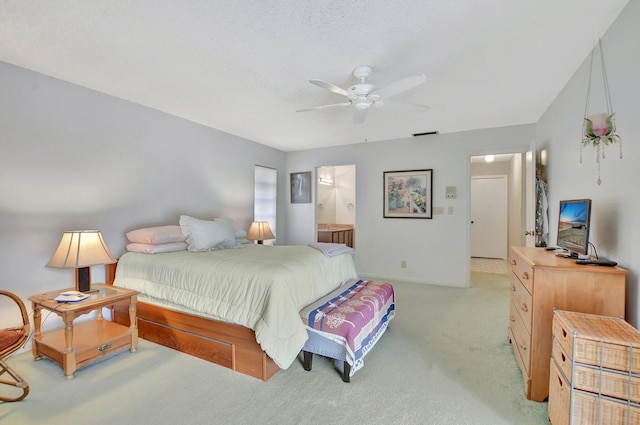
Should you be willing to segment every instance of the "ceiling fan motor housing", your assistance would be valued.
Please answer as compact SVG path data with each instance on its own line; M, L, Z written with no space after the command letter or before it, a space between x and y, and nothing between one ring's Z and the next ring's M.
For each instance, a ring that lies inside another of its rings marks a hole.
M350 87L349 90L353 95L350 98L354 107L358 110L368 109L373 103L377 99L371 99L367 98L368 94L372 92L376 87L372 84L361 82L363 83L356 84Z

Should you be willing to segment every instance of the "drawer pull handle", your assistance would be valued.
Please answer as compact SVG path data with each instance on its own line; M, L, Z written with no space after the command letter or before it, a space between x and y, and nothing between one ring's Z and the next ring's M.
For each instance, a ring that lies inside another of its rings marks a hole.
M516 290L515 285L512 284L511 287L511 291L515 292Z
M103 345L98 348L98 351L103 352L107 351L108 350L112 347L112 344L110 343L108 343Z
M515 318L512 316L510 316L510 320L511 322L515 322Z
M526 350L527 349L526 342L522 341L519 344L520 347L524 350Z
M566 361L566 357L565 357L564 353L561 353L562 363L564 363Z
M528 311L528 307L526 303L522 303L521 305L521 309L523 312L527 312Z
M511 262L512 265L515 266L517 264L515 259L512 259Z
M528 280L529 278L529 276L527 272L523 272L521 276L523 277L521 278Z

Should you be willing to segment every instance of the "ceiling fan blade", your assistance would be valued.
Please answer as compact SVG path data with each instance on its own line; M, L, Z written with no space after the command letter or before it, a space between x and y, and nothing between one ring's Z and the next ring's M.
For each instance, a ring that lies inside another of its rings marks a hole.
M300 112L313 111L320 110L337 107L342 107L351 106L351 102L343 102L345 103L331 104L323 105L296 110L296 112Z
M405 102L397 101L389 99L385 99L375 102L374 105L376 107L380 107L384 109L395 110L421 110L426 111L430 110L430 107L426 105L417 104Z
M353 123L355 124L359 124L363 122L364 122L365 119L368 111L368 108L364 109L356 109L354 113L353 119Z
M388 85L375 90L370 93L368 97L375 96L381 99L385 99L399 94L422 84L426 81L426 75L419 74L402 79Z
M310 83L337 94L343 95L348 97L352 95L349 91L333 84L322 80L310 80Z

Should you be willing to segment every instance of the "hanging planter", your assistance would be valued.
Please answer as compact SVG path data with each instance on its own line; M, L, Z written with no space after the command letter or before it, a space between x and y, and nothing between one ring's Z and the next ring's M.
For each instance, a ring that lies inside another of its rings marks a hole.
M619 135L616 134L615 115L612 109L603 52L600 40L598 40L598 45L600 54L606 106L606 112L601 112L590 114L589 109L593 64L595 48L591 51L591 60L589 74L589 82L583 123L581 149L580 156L580 163L582 163L582 148L591 146L596 148L596 161L598 165L598 177L597 184L601 185L600 170L600 161L605 158L605 147L615 143L619 143L620 149L619 157L622 158L622 141Z

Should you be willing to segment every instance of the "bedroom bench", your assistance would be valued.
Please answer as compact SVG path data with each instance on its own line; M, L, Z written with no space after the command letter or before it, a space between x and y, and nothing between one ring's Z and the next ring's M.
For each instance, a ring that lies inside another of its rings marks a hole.
M365 356L373 347L385 331L395 312L395 297L393 286L387 283L353 279L301 310L300 315L307 329L309 337L303 348L303 368L309 372L312 367L312 356L316 354L342 361L342 380L350 383L350 377L363 366Z

